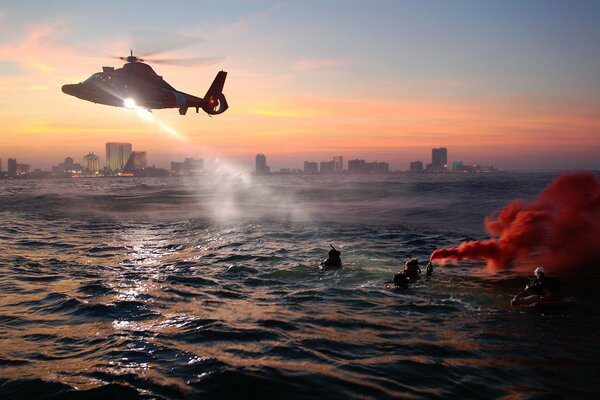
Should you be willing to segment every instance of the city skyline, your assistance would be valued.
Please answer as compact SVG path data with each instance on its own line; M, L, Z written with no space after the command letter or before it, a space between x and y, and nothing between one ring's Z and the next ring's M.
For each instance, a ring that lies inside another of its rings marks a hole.
M0 157L39 160L42 168L50 167L67 154L103 153L95 144L113 140L136 143L150 154L159 166L195 154L207 154L251 167L255 153L268 152L273 168L288 165L302 166L304 158L316 159L342 152L347 160L359 157L387 160L392 169L403 168L415 159L425 159L430 149L444 144L460 160L494 164L503 169L600 169L600 87L598 50L600 3L530 1L525 4L460 2L446 4L419 2L381 2L376 4L343 1L283 3L272 1L207 3L181 2L169 8L160 18L134 2L116 5L109 2L100 10L70 0L35 5L25 2L0 5L0 64L0 117L4 123L0 133ZM109 57L87 57L94 54L127 55L130 48L141 55L149 49L134 33L156 26L162 31L206 39L166 54L175 57L216 56L222 61L192 68L152 65L156 72L175 87L201 96L220 68L229 72L225 90L230 110L212 119L194 112L182 117L172 110L157 110L148 117L134 111L87 103L61 93L62 84L82 81L105 66L120 67L123 63ZM114 7L123 7L124 13L113 14ZM140 18L127 18L133 12Z
M326 160L304 160L301 166L289 165L273 168L267 164L267 156L263 153L258 153L254 159L254 173L261 175L275 173L295 171L312 174L327 174L345 172L358 173L419 172L444 172L458 170L477 170L483 164L469 163L465 163L461 160L454 160L451 168L448 159L448 149L444 147L431 149L431 163L426 165L421 161L412 161L406 166L398 169L390 168L390 164L384 160L372 160L368 161L363 158L348 159L345 165L343 155L333 156ZM62 163L51 167L51 173L58 175L71 171L76 175L96 176L99 172L101 176L120 176L122 172L130 174L136 170L142 170L150 166L146 151L133 151L133 144L122 142L105 142L106 155L103 168L100 156L90 152L82 157L82 163L76 163L71 156L67 156ZM185 171L206 171L204 157L193 156L185 158L184 162L170 161L170 167L159 165L159 170L167 170L178 175ZM46 171L36 166L26 163L20 163L14 158L9 158L9 165L12 161L13 173L20 166L21 172ZM250 172L247 168L238 165L238 172ZM2 172L2 158L0 158L0 172ZM152 162L152 168L156 169L156 163ZM494 170L492 164L484 164ZM10 173L6 176L16 176Z
M335 156L328 152L318 153L312 156L298 153L291 157L280 157L269 155L269 160L274 160L273 171L282 168L297 168L301 169L306 161L320 163L326 161L336 163L338 157L340 165L344 166L344 160L367 158L374 158L365 156L368 152L356 152L350 152L351 156L345 155ZM85 164L85 157L91 154L99 158L100 167L109 167L106 155L108 144L126 144L132 147L132 143L110 141L102 145L103 151L98 152L91 150L85 151L83 155L79 156L71 153L62 155L43 162L38 159L30 157L20 158L19 159L37 169L48 170L67 157L71 157ZM381 160L389 164L391 170L409 170L412 162L416 160L431 160L431 148L412 154L407 154L401 162L395 162L381 158ZM233 164L237 165L242 169L254 170L254 159L256 153L246 156L235 157ZM152 163L162 168L167 168L174 159L162 157L152 153ZM223 161L220 157L208 154L192 156L186 153L182 157L176 156L175 158L201 157L211 164L211 162L219 163ZM476 159L475 156L466 154L465 157L456 156L456 160L467 160L466 164L480 164L493 165L485 160ZM119 163L125 164L133 150L129 149L128 153L119 158ZM0 153L0 160L6 160L10 158L17 158L13 156L5 156ZM464 151L452 149L452 153L465 154ZM517 169L509 166L505 170ZM118 172L121 168L112 169Z

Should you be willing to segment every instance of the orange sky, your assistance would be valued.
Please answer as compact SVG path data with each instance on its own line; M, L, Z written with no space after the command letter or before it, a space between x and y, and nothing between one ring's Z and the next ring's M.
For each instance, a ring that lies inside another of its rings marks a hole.
M209 165L212 157L228 158L250 167L257 152L265 153L272 167L301 168L303 160L322 161L338 155L390 162L393 169L407 168L409 162L419 159L429 163L431 147L446 146L449 150L449 161L461 159L468 163L492 163L501 168L600 168L600 103L597 98L577 92L518 90L487 89L485 81L467 77L441 78L437 76L415 78L403 77L401 64L397 73L372 74L369 58L311 57L301 53L268 63L248 49L236 48L218 65L188 68L157 65L153 68L178 90L202 96L219 68L229 72L224 92L230 105L228 112L213 118L191 112L181 117L176 110L154 110L155 121L143 121L134 111L93 104L64 94L59 90L63 84L80 82L106 65L119 67L122 62L106 57L88 57L83 45L77 43L77 32L66 19L26 23L20 36L0 41L0 158L14 157L35 167L47 169L69 155L79 161L89 150L104 156L104 143L108 141L127 141L133 143L135 150L147 150L150 163L168 167L168 161L190 156L203 156ZM252 24L260 24L261 13L220 28L226 43L253 31ZM101 38L91 46L100 54L124 54L129 47L124 33L109 41ZM0 9L0 24L10 20L11 12ZM172 136L163 126L176 131L181 137ZM175 55L187 56L185 49Z

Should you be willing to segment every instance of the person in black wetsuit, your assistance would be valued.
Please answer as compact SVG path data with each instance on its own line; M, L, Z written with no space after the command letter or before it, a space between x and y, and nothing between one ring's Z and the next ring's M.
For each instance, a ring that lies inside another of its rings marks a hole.
M414 281L419 278L419 275L421 272L419 265L418 259L412 258L406 262L404 270L401 271L394 276L393 281L395 286L403 288L407 288L409 283Z
M334 246L330 244L331 248L331 249L328 253L328 258L320 263L321 267L324 268L334 269L341 268L342 266L341 257L340 259L341 252L337 250Z
M534 270L535 278L529 282L523 290L512 299L511 305L515 306L526 305L530 305L546 301L547 302L563 301L563 300L560 294L560 283L555 279L546 276L543 267L539 267Z

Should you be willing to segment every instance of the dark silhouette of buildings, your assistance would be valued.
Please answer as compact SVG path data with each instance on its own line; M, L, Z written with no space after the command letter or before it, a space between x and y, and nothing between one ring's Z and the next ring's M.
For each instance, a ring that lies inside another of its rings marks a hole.
M452 172L463 173L489 173L498 171L493 166L489 165L481 166L483 165L466 165L461 161L455 161L452 165Z
M355 159L348 162L348 169L350 173L355 174L372 174L389 173L389 164L384 162L367 162L364 160Z
M334 169L334 171L337 173L341 173L343 170L343 156L333 157Z
M333 174L335 171L335 162L333 161L322 161L324 162L320 162L320 173L323 174Z
M10 177L16 177L17 175L17 162L15 158L9 158L7 162L7 176Z
M189 158L185 158L183 162L171 162L171 169L170 171L172 175L182 176L183 175L194 175L204 173L204 163L202 158L191 157Z
M363 173L361 172L365 170L365 160L364 160L354 159L356 160L352 160L348 161L348 169L350 173Z
M52 167L52 174L59 177L72 176L77 176L81 174L83 169L80 163L74 163L74 159L70 157L66 157L63 163L61 163L54 167Z
M182 162L175 162L171 161L171 166L170 171L171 175L181 176L184 175L184 163Z
M270 172L270 168L267 164L266 157L264 154L260 153L256 155L255 166L255 173L258 175L262 175L269 174Z
M317 174L318 172L318 163L316 162L311 162L305 161L304 164L304 173L307 174Z
M184 171L185 171L189 173L199 173L204 171L204 167L203 158L193 157L188 157L190 158L185 158L183 164Z
M433 172L448 172L447 149L443 147L439 148L432 148L432 162L428 166L428 171Z
M29 164L21 164L17 163L17 176L24 175L28 175L30 172L31 168Z
M414 173L418 173L423 171L423 163L420 161L410 162L410 171Z

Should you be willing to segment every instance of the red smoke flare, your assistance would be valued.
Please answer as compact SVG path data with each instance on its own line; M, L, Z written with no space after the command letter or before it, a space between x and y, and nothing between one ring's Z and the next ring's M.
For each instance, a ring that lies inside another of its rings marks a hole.
M497 214L486 217L485 225L492 238L485 241L464 242L457 247L438 249L432 253L431 260L439 260L443 263L450 260L475 259L486 259L488 267L496 270L523 267L531 268L539 264L552 271L584 267L588 267L595 263L600 263L600 183L594 175L582 172L580 173L562 175L546 188L533 203L517 200L509 204Z

